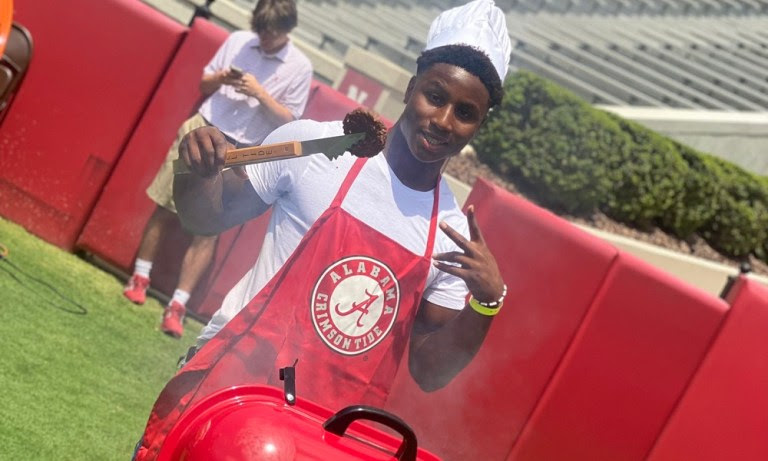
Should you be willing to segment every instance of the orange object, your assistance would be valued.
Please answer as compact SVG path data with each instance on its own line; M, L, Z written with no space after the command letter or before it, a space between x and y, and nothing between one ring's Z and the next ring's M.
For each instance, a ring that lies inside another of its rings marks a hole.
M4 0L0 2L0 57L4 52L9 35L12 22L13 12L13 0Z

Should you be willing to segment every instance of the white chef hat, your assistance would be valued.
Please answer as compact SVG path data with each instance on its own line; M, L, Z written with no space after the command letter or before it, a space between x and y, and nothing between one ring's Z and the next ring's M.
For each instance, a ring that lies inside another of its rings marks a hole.
M511 43L509 37L504 14L495 4L493 0L474 0L464 5L442 12L431 24L426 44L425 51L447 45L468 45L482 51L489 57L501 80L503 82L508 70L511 51Z

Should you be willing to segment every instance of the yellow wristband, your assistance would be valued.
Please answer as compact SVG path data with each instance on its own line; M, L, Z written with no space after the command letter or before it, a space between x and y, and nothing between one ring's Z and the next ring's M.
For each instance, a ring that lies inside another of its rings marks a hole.
M474 297L470 296L469 305L478 313L482 315L489 316L494 316L498 314L503 304L499 304L497 307L491 308L484 306L478 301Z

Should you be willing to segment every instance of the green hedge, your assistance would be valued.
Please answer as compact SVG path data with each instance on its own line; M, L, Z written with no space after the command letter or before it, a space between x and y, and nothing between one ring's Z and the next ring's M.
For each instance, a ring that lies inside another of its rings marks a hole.
M681 178L683 182L683 190L678 200L658 220L660 227L682 239L687 239L704 226L718 211L718 198L723 192L723 188L713 171L717 170L718 166L714 161L714 157L700 154L686 145L675 144L676 150L688 167L685 175Z
M718 167L711 170L713 175L722 186L722 190L717 196L717 211L701 228L700 233L713 247L726 254L736 256L742 256L752 253L759 254L758 250L766 243L768 223L768 189L760 178L727 161L711 156L712 163Z
M630 135L631 141L627 157L621 158L620 163L613 163L610 167L616 170L616 180L609 190L602 207L607 214L616 219L643 227L648 227L656 223L672 209L683 198L685 190L685 179L689 173L689 167L670 140L633 122L612 115L622 131Z
M556 86L529 73L521 73L507 80L503 105L495 109L474 142L481 160L499 172L513 179L528 193L545 205L572 213L587 212L595 208L610 188L612 171L599 154L613 146L620 149L628 145L629 138L617 129L609 130L603 127L614 122L605 114L593 114L589 105Z
M492 112L473 142L480 160L514 183L525 193L545 206L569 213L588 214L599 209L615 219L644 228L657 225L680 238L688 238L695 234L701 235L712 246L727 255L740 257L753 253L765 260L768 253L768 179L751 174L733 164L678 143L638 124L594 108L573 94L529 72L519 71L506 80L504 103Z

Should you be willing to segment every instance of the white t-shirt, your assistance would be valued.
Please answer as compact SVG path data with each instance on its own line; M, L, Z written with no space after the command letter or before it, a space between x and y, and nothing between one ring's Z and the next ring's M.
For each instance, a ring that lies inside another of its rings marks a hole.
M348 153L330 162L323 154L245 167L255 191L267 203L272 205L272 214L261 250L256 264L226 296L221 307L203 330L198 340L199 345L210 339L250 301L272 277L289 257L314 222L330 205L352 165L357 158ZM397 242L414 254L424 255L433 204L434 191L420 192L404 186L390 168L383 154L379 154L368 161L356 179L341 206L354 217ZM468 290L463 280L431 266L423 297L434 304L456 310L463 308ZM299 120L280 127L265 139L265 143L321 138L343 134L342 122L319 122L308 120ZM469 232L467 222L446 182L442 180L440 186L438 222L443 221L467 237ZM438 227L435 237L434 253L461 251Z

